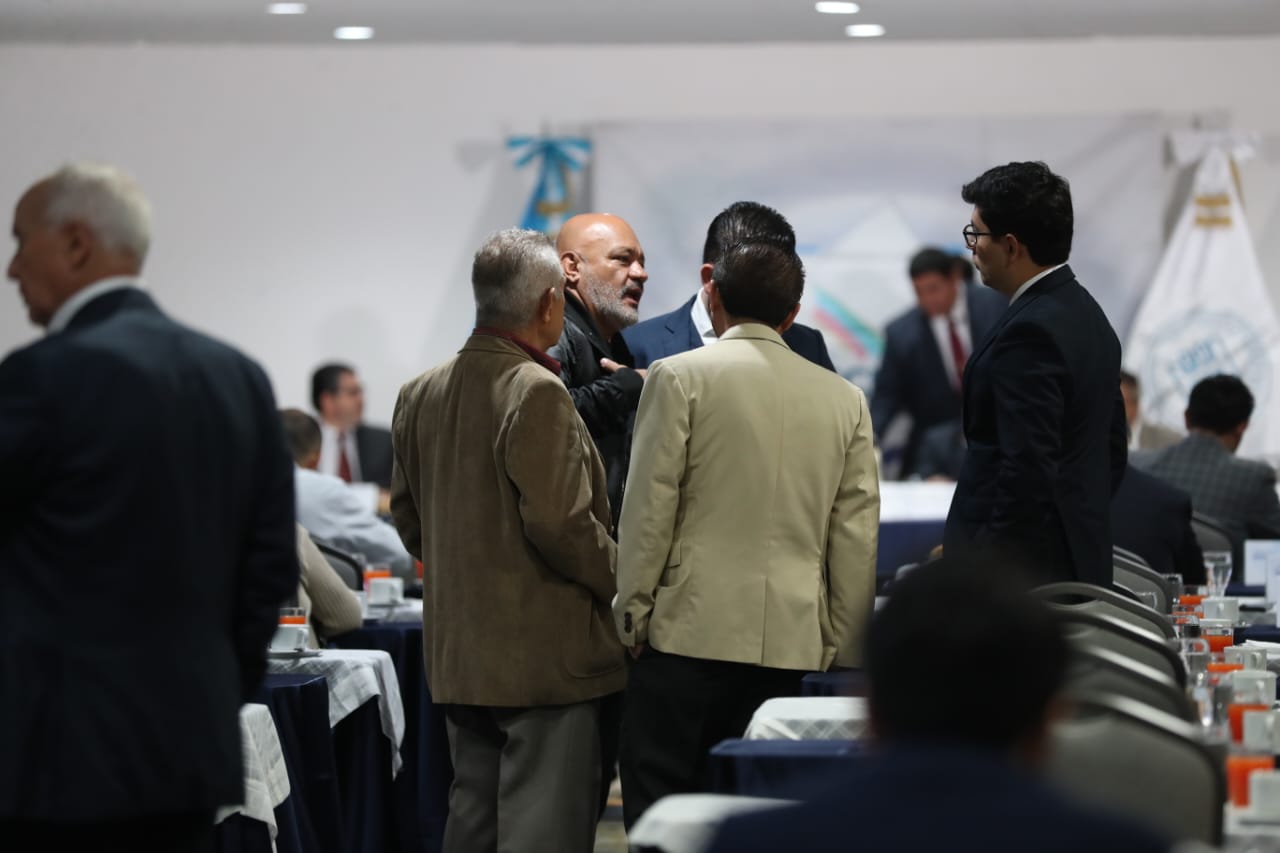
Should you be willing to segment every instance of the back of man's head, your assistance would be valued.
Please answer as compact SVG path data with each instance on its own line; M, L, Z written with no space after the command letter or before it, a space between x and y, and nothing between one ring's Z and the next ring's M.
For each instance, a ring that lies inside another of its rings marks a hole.
M322 438L320 428L315 419L305 412L297 409L287 408L280 411L281 418L286 440L295 463L307 468L310 463L320 452Z
M1254 407L1254 398L1246 385L1237 377L1232 375L1218 374L1201 380L1192 388L1186 413L1187 427L1202 430L1218 435L1225 435L1233 432L1250 420Z
M539 301L548 288L563 287L564 273L553 243L547 235L536 231L512 228L492 234L474 255L472 271L472 284L476 307L476 325L508 331L521 329L530 323L536 315Z
M753 201L738 201L723 210L714 218L709 226L705 242L702 263L714 265L731 246L746 243L767 243L791 252L795 252L796 240L794 230L783 215L771 207Z
M1006 754L1034 749L1044 732L1051 705L1065 675L1068 653L1058 620L1045 604L1030 596L1017 574L942 558L911 571L893 586L889 599L872 620L868 637L866 667L870 685L869 700L873 727L879 739L894 744L929 742L971 746Z
M132 178L113 166L90 163L76 163L62 167L44 182L44 219L50 226L61 226L75 221L83 224L106 250L132 258L139 270L150 247L151 209L148 201Z
M775 328L783 325L803 295L804 271L802 262L794 252L766 243L744 243L728 248L714 265L712 276L725 311L736 319L754 321Z
M1054 173L1042 162L1015 162L990 169L962 188L962 199L977 208L988 231L998 236L1012 234L1025 246L1033 262L1041 266L1051 266L1067 262L1073 238L1073 208L1068 181Z

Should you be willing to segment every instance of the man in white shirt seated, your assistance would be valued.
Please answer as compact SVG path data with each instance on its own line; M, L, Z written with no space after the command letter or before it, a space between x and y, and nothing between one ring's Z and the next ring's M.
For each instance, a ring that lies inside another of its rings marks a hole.
M405 549L395 529L376 515L378 492L373 488L362 490L347 484L337 477L321 474L316 469L319 461L321 440L320 427L310 415L298 409L285 409L280 412L285 433L295 464L295 496L297 521L315 537L337 547L363 556L371 566L388 565L395 576L410 579L415 578L413 559Z

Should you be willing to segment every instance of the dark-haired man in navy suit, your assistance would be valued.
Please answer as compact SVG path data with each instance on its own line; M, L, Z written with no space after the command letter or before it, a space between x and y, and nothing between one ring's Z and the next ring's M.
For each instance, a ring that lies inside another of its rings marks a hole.
M1034 570L1041 581L1079 581L1109 587L1112 579L1112 541L1108 508L1127 461L1127 429L1120 389L1120 343L1096 300L1080 285L1067 262L1074 228L1069 185L1042 163L1027 162L994 167L964 187L961 196L974 207L964 235L984 284L1010 298L1010 304L988 337L969 357L963 385L966 455L947 520L944 545L947 554L976 551L1009 557Z
M214 810L244 801L238 708L256 692L280 606L298 587L292 468L268 380L260 367L233 349L168 319L137 282L149 241L149 206L131 181L110 167L75 164L40 182L23 196L14 214L15 254L9 268L33 321L48 334L0 362L0 773L0 838L5 849L107 849L172 853L212 849Z
M889 323L885 331L885 345L870 404L873 423L878 439L899 414L911 418L911 430L902 454L901 471L904 477L937 473L932 466L921 466L921 447L931 429L934 436L947 433L946 424L959 425L961 410L961 383L967 358L995 325L1009 301L994 290L965 282L953 256L937 248L926 247L910 258L908 272L918 303Z
M794 230L782 214L766 205L739 200L714 217L708 229L700 272L702 285L696 294L676 310L642 322L623 330L623 337L635 360L635 367L643 369L658 359L688 351L717 340L708 308L708 290L711 285L711 271L727 249L736 244L754 242L770 244L794 252L796 243ZM820 331L807 326L793 323L781 337L793 351L819 366L835 370Z

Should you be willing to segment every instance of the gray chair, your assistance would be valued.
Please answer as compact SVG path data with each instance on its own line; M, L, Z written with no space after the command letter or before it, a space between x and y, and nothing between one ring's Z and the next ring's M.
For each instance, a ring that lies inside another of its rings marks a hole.
M1114 617L1165 640L1174 639L1176 635L1172 625L1166 616L1135 600L1131 600L1116 592L1095 585L1076 582L1060 582L1039 587L1033 591L1033 595L1044 600L1066 607Z
M1146 559L1135 552L1121 547L1113 545L1113 555L1124 558L1129 561L1151 569L1150 563Z
M1113 582L1136 592L1149 592L1155 594L1156 608L1159 612L1167 614L1172 612L1173 592L1169 583L1157 573L1146 565L1135 562L1116 554L1113 558Z
M335 571L350 588L356 591L363 591L363 572L361 564L357 557L312 536L313 542L331 565Z
M1223 805L1226 792L1222 760L1198 740L1197 727L1133 699L1113 695L1097 694L1076 697L1074 717L1055 724L1051 734L1051 749L1046 771L1050 779L1079 799L1129 817L1177 840L1194 840L1217 846L1222 840Z
M1163 672L1106 649L1086 643L1072 643L1064 691L1070 697L1102 693L1129 697L1191 724L1197 721L1196 711L1186 694L1173 679Z
M1117 654L1160 672L1173 680L1179 689L1185 689L1187 675L1185 666L1170 644L1111 616L1086 612L1050 603L1050 607L1058 613L1067 639L1074 644L1095 646Z

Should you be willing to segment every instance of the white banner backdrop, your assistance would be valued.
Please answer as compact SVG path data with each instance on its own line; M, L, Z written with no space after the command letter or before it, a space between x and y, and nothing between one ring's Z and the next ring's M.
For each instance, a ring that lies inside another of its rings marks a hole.
M1042 160L1071 182L1076 223L1071 265L1105 310L1123 341L1132 314L1155 269L1162 246L1161 223L1167 189L1163 169L1164 125L1157 115L1036 119L977 119L753 121L615 124L594 128L593 206L628 219L645 247L650 279L641 307L643 319L673 309L695 292L707 225L717 212L736 200L756 200L778 208L794 225L808 274L800 320L822 330L838 371L870 391L885 323L914 303L905 265L913 252L927 244L963 252L960 230L969 221L970 209L960 198L961 186L993 165L1016 160Z
M1183 415L1191 388L1204 376L1220 373L1239 375L1255 396L1256 408L1239 450L1242 455L1280 458L1280 414L1276 410L1275 377L1280 365L1280 326L1268 293L1232 173L1230 157L1224 147L1213 147L1204 154L1196 173L1192 189L1148 293L1135 320L1125 360L1142 384L1143 420L1183 429Z

